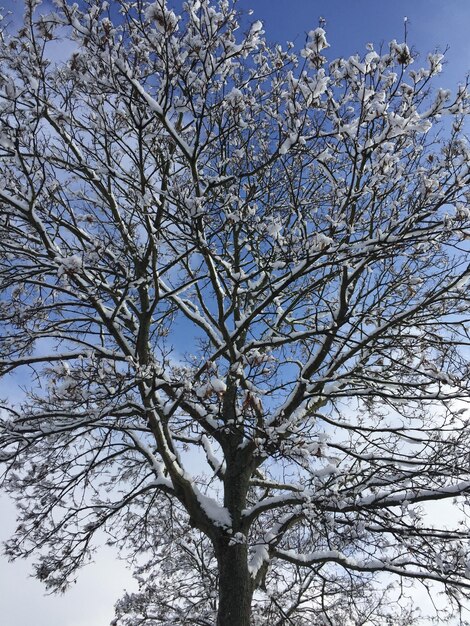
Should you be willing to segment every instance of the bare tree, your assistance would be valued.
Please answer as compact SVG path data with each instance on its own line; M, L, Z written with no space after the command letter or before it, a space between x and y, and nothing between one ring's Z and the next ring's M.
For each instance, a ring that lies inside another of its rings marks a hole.
M395 612L408 581L440 586L458 609L469 595L467 495L470 490L469 428L464 406L469 400L468 327L469 146L461 131L470 106L466 85L455 94L430 88L441 68L442 54L430 54L420 70L405 42L379 52L369 45L364 55L326 62L327 39L322 28L311 31L301 52L266 45L260 21L247 25L229 1L188 0L181 16L160 0L152 4L90 1L85 10L58 0L49 15L28 3L24 26L16 33L3 31L0 47L0 187L1 375L23 372L24 399L3 403L0 439L3 485L18 501L20 526L6 548L10 558L36 554L36 575L51 589L63 590L92 551L97 530L137 559L142 590L118 603L116 624L216 624L220 626L413 623L412 614ZM426 502L456 500L461 506L461 519L429 519ZM63 41L73 52L62 62L47 60ZM382 594L392 580L396 590L383 601Z

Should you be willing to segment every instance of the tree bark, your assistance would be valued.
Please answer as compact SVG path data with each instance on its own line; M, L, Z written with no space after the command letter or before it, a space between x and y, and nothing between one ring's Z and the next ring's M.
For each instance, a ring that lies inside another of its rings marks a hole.
M254 587L247 565L247 544L226 545L219 547L217 556L219 571L219 600L217 626L250 626L251 604Z

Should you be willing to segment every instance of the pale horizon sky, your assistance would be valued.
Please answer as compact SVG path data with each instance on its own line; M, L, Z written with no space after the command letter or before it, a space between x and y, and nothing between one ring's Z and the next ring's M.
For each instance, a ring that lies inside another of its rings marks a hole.
M239 0L238 6L245 11L251 8L255 11L250 19L263 21L268 41L283 43L291 39L297 49L302 47L306 32L317 27L320 16L325 18L331 58L365 52L366 43L371 42L378 47L392 39L403 40L404 16L408 18L408 42L421 52L423 58L437 48L442 51L449 45L444 75L437 81L440 86L451 89L464 80L470 68L470 40L468 33L470 22L470 0L392 0L270 0ZM78 582L69 592L61 596L46 595L42 584L30 578L31 566L26 562L9 564L4 557L0 557L0 626L107 626L113 617L113 605L125 589L132 590L136 586L130 574L109 548L103 548L96 554L96 563L82 570ZM5 539L14 529L14 508L6 498L0 494L0 541ZM0 5L17 15L22 13L22 0L0 0ZM169 6L180 4L169 0ZM417 603L423 598L417 595Z
M108 626L114 616L114 605L125 590L134 591L137 586L125 564L117 559L116 552L110 547L101 547L95 557L93 563L85 567L79 575L78 581L64 594L59 595L46 592L43 584L31 576L31 560L7 563L4 556L0 562L0 626ZM15 508L3 495L0 499L0 539L4 540L15 530Z

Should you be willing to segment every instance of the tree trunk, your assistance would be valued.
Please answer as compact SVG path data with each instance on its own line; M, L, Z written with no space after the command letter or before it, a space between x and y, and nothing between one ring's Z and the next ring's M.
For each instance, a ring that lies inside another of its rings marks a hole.
M219 582L219 600L217 626L250 626L251 606L253 591L253 582L249 573L247 563L247 544L236 544L231 546L226 544L218 549Z

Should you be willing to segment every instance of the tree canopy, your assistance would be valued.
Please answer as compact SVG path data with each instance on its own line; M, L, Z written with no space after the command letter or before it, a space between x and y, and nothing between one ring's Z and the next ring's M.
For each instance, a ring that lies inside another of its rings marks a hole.
M141 589L117 603L116 625L198 625L413 624L413 614L399 602L407 581L443 589L456 608L470 595L468 504L470 433L466 408L469 399L468 324L470 149L463 130L470 103L466 84L453 93L432 87L444 61L440 53L417 61L406 42L344 58L327 59L329 45L323 27L309 31L303 50L267 44L260 21L251 22L229 1L188 0L179 15L164 1L69 4L59 0L51 13L28 1L23 27L3 30L0 42L0 375L23 384L22 396L1 402L0 461L2 484L18 501L20 525L6 547L9 557L36 555L36 574L50 589L63 590L88 558L101 531L136 563ZM432 520L425 509L431 501L456 501L461 514ZM49 58L63 43L72 51L58 61Z

